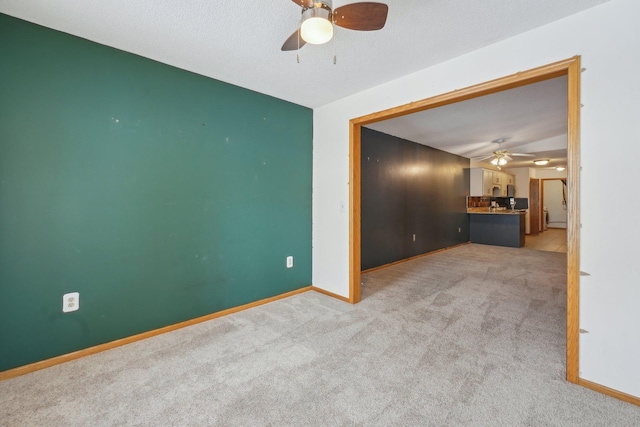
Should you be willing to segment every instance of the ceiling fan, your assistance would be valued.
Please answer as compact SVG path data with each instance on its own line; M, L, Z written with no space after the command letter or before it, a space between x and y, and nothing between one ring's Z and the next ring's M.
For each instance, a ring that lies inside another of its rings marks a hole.
M498 144L498 149L490 154L474 158L474 160L479 161L486 160L492 158L490 163L497 167L501 171L501 166L505 166L508 161L514 160L512 157L535 157L535 154L512 153L505 149L501 149L501 144L506 141L507 138L499 138L490 142Z
M307 43L314 44L322 44L328 42L333 36L333 26L336 25L347 29L363 31L371 31L378 30L384 27L387 18L388 8L387 4L372 2L359 2L345 5L332 10L332 0L291 0L302 8L300 26L283 44L281 50L285 51L296 50L302 47Z

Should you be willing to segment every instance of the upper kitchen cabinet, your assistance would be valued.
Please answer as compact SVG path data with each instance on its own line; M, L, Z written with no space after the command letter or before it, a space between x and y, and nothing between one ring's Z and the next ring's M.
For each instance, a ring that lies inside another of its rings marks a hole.
M491 196L493 189L493 171L488 170L480 168L471 168L470 171L470 196Z
M470 196L486 196L505 197L507 194L507 185L515 185L515 177L512 175L497 171L493 171L481 168L472 168L470 171Z

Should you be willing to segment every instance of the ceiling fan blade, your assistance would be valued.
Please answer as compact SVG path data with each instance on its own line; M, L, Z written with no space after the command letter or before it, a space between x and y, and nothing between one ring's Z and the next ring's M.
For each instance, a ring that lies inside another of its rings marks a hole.
M286 51L297 50L305 45L307 43L300 37L298 37L299 29L298 29L286 40L282 46L281 50Z
M517 153L509 153L510 156L527 157L535 157L535 154L531 154Z
M476 161L480 161L488 159L494 157L494 156L495 155L492 154L488 155L475 157L471 158Z
M367 31L371 31L378 30L384 27L388 12L388 7L386 4L373 2L362 2L345 5L334 10L333 15L335 24L341 27L354 30Z
M304 7L310 8L313 7L314 0L291 0L299 6Z
M503 158L508 161L512 161L513 159L514 158L510 157L510 155L505 155L501 158Z

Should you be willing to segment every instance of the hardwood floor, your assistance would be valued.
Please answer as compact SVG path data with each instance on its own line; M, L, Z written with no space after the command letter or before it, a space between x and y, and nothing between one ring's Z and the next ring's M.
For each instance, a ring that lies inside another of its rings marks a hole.
M567 252L566 243L566 229L556 228L548 228L546 231L542 232L538 235L525 235L525 246L526 248L544 251L560 252L565 253Z

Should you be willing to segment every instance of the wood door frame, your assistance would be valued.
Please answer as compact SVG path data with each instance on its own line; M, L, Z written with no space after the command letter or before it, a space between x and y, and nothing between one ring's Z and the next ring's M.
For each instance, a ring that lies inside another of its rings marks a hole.
M541 207L540 184L540 180L537 178L529 178L529 207L530 235L538 236L542 228L541 221Z
M567 59L458 90L351 119L349 123L350 147L350 181L349 194L350 206L349 229L349 268L350 272L349 293L349 302L358 303L361 297L361 127L373 123L503 91L562 76L568 76L568 94L567 128L568 150L567 179L571 184L568 188L567 249L567 295L566 348L566 379L573 383L579 383L579 269L580 249L579 245L580 227L579 215L580 127L580 55Z

